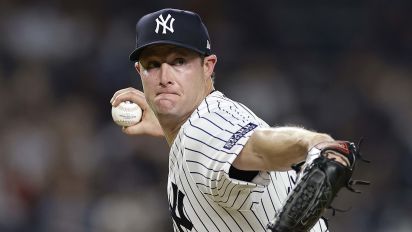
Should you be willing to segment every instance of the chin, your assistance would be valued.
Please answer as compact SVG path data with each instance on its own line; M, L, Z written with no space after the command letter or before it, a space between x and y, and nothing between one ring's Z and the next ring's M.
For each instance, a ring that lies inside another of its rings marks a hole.
M176 113L177 109L176 109L174 104L156 104L156 111L158 115L172 115Z

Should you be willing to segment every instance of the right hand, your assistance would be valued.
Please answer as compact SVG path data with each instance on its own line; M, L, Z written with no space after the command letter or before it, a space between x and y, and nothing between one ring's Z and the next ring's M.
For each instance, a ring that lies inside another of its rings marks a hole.
M151 109L147 103L143 92L139 90L130 87L124 89L118 90L113 96L110 101L111 105L115 107L116 106L125 101L129 101L133 102L137 104L141 107L143 112L141 122L135 125L127 127L123 127L122 130L125 134L132 135L142 135L161 136L165 136L159 122L154 113Z

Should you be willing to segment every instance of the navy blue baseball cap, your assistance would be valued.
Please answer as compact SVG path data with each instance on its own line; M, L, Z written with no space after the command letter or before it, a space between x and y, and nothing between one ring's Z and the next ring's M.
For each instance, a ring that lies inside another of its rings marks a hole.
M166 8L143 16L136 24L136 49L131 53L129 57L131 61L137 61L143 49L150 45L161 44L169 44L191 49L203 55L211 55L211 47L209 35L206 27L202 21L199 15L194 12L176 9Z

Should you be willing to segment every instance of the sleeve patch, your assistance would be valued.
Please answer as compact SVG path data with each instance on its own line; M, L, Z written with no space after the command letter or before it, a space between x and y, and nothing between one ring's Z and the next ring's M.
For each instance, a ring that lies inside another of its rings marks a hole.
M238 131L234 133L231 137L226 143L224 146L225 149L231 149L243 136L257 127L257 125L253 123L248 123L248 124L239 129Z

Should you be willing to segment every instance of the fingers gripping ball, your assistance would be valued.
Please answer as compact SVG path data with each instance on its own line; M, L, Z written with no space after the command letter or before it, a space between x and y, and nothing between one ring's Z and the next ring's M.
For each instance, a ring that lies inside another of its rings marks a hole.
M142 109L136 104L129 101L124 101L126 102L122 102L116 107L112 107L111 113L112 115L113 120L117 125L126 127L134 125L140 122L142 115Z

